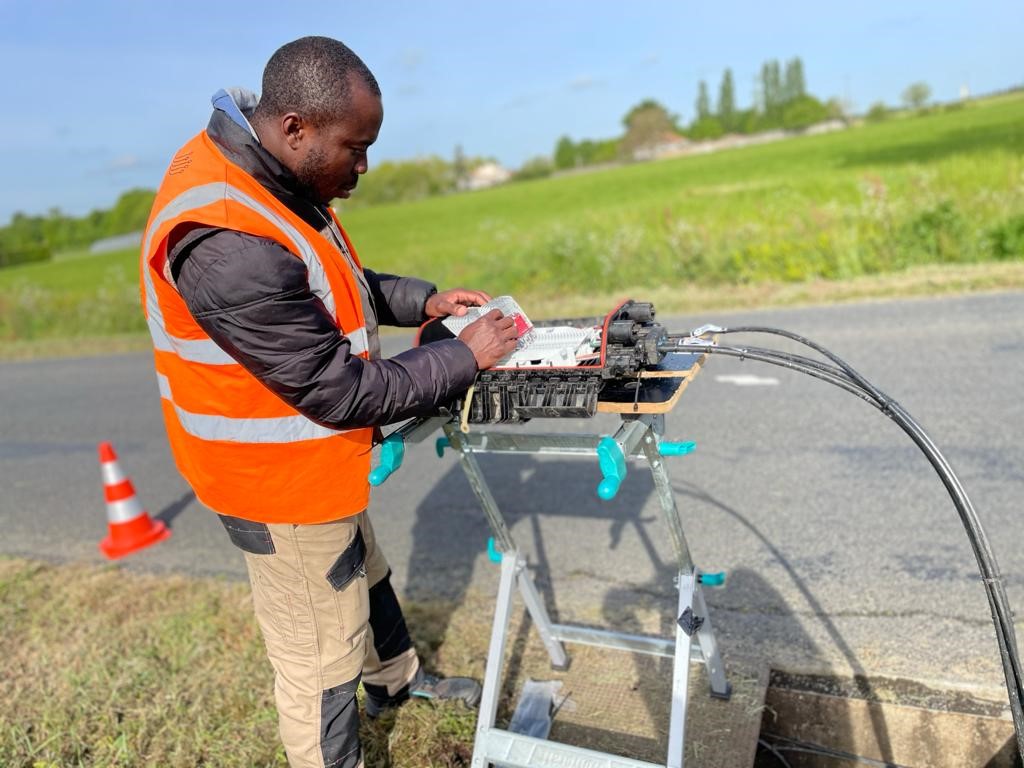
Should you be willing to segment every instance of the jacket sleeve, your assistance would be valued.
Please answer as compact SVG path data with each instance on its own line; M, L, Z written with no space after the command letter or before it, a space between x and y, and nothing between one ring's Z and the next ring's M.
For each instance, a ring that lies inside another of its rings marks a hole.
M190 250L176 248L171 257L179 292L195 319L214 341L272 391L305 416L332 429L382 425L413 416L429 414L436 406L449 401L471 385L478 368L470 348L456 339L415 348L385 360L368 361L350 354L350 341L343 336L319 299L310 292L304 263L274 241L222 229L200 239Z
M405 326L418 326L427 320L423 310L428 297L436 292L436 285L414 277L403 277L375 272L369 269L364 269L364 274L367 280L377 312L378 322L382 325Z

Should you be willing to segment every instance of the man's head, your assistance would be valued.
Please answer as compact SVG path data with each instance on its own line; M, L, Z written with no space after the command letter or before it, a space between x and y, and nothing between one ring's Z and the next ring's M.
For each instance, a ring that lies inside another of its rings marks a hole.
M252 118L252 123L264 147L298 178L305 194L324 204L336 197L347 198L368 166L367 151L377 138L383 116L379 86L367 66L343 43L326 37L305 37L284 45L270 58L263 75L261 98Z

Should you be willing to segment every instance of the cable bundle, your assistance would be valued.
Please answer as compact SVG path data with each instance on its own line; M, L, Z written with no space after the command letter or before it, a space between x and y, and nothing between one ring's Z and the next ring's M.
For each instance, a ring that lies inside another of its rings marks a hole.
M731 328L704 326L683 337L675 335L657 347L665 354L698 351L760 361L803 373L828 382L849 392L875 407L901 427L926 456L945 486L957 510L977 560L996 631L1019 753L1024 759L1024 683L1013 623L1013 617L994 553L968 496L948 462L925 431L900 404L880 391L843 360L817 343L790 331L760 326L746 326ZM811 348L831 362L759 347L723 346L703 336L731 333L757 333L778 335Z

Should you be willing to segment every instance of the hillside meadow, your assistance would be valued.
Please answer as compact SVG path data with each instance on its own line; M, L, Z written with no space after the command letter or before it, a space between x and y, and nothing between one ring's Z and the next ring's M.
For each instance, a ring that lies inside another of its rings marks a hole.
M686 310L696 303L715 306L715 296L740 296L744 305L773 293L763 286L874 284L870 276L900 274L926 267L941 285L967 265L1004 262L1013 285L1020 285L1017 268L1024 259L1024 93L1017 93L818 136L803 136L760 146L572 174L408 203L339 212L365 264L379 270L428 277L442 286L465 285L516 296L531 315L562 314L558 308L587 306L586 297L652 294L664 309ZM138 307L136 251L98 255L66 254L53 262L0 269L0 341L8 345L135 333L145 329Z

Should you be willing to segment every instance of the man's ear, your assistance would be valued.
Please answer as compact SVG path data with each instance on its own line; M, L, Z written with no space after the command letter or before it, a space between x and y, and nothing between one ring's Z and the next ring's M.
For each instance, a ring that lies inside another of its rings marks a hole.
M280 127L285 141L292 150L297 150L306 134L307 127L301 116L291 111L280 118Z

